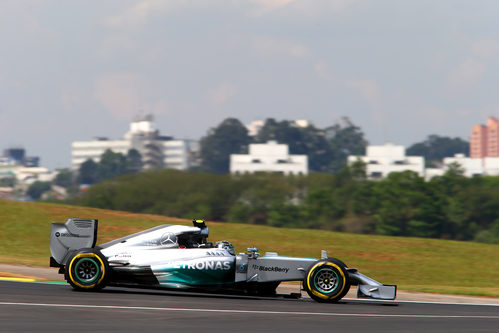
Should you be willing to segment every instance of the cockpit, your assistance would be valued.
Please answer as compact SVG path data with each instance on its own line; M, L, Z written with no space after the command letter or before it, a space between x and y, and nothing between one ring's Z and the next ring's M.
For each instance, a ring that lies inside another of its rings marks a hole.
M209 230L204 220L193 220L193 227L178 225L163 225L121 238L111 242L100 245L101 249L112 247L110 246L122 248L132 247L134 248L139 247L147 249L176 249L211 248L217 248L226 249L229 253L234 254L234 248L230 242L226 241L220 241L215 244L207 241Z

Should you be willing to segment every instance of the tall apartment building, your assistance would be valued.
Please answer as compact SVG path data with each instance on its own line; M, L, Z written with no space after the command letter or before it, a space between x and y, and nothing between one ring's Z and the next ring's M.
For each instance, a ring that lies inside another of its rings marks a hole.
M126 155L130 149L135 149L142 155L143 169L162 168L171 168L181 170L185 170L195 164L195 156L198 151L198 142L192 140L174 139L170 137L160 135L158 130L155 129L152 116L147 114L147 116L138 118L130 124L130 129L121 140L110 140L106 138L98 137L91 141L80 141L72 143L72 169L78 169L81 164L89 159L99 162L102 155L108 149L116 153L121 153Z
M470 158L499 157L499 119L492 117L490 117L487 121L486 125L477 124L473 126L471 133L470 140Z

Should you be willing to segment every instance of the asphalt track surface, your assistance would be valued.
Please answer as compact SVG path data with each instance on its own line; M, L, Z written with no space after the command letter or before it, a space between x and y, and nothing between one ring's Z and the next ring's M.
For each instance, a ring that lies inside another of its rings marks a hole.
M75 292L67 284L29 283L0 281L0 332L149 332L159 330L165 332L263 332L499 332L499 305L464 305L437 303L360 301L348 299L336 304L325 304L317 303L308 298L297 299L281 298L261 298L188 293L172 291L118 288L110 287L98 292Z

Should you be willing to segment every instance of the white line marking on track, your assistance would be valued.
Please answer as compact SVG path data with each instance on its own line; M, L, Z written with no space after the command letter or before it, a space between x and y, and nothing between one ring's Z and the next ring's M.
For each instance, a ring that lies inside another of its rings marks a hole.
M467 315L437 315L415 314L377 314L345 313L304 312L286 311L271 311L249 310L214 309L192 308L173 308L151 307L127 306L101 305L64 304L36 303L0 302L0 305L27 306L40 307L78 308L102 309L121 310L138 310L161 311L197 312L222 313L259 314L288 315L322 316L341 317L354 317L385 318L424 318L447 319L457 319L461 318L468 319L499 319L499 316Z
M426 301L419 301L397 300L384 300L364 298L343 298L342 301L347 301L362 302L363 300L369 302L377 302L386 304L390 304L390 302L394 303L423 304L449 305L470 306L488 306L499 307L499 304L489 303L462 303L454 302L456 303L448 302Z

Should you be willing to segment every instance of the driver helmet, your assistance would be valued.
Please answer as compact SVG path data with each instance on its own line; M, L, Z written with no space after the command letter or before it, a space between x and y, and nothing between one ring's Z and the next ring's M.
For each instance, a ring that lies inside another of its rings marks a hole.
M231 255L235 255L235 252L234 247L229 241L223 240L224 241L220 241L216 242L216 248L224 249L228 251Z

